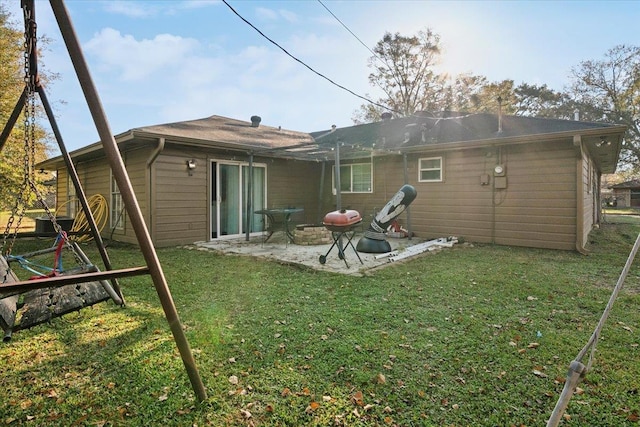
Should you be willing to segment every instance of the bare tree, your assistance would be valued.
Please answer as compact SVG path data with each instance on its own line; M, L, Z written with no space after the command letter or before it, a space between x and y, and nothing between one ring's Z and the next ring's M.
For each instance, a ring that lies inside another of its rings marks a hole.
M369 60L369 67L374 70L369 76L370 84L381 89L385 96L377 102L398 116L408 116L417 111L440 111L446 102L446 76L436 73L433 67L437 62L440 52L440 37L428 29L413 36L403 36L398 33L392 34L387 32L373 49L374 55ZM355 113L353 118L355 122L366 122L379 119L380 115L385 109L381 107L365 104Z

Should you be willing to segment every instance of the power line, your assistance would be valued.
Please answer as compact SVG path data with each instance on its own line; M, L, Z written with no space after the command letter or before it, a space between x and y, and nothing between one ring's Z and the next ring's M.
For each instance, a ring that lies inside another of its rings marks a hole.
M356 40L361 44L375 57L383 62L374 51L371 50L357 35L352 32L350 28L339 19L322 1L323 0L317 0L336 20L337 21L352 35L356 38Z
M389 111L399 114L402 112L400 112L374 101L351 90L344 86L339 84L310 66L290 53L279 44L267 36L259 29L237 12L226 0L221 1L237 16L257 32L264 38L277 47L294 60L302 65L318 76L326 80L335 86L369 103Z
M226 0L221 1L237 16L243 21L257 32L264 38L284 52L288 56L315 74L324 79L333 85L369 103L391 112L404 116L402 112L389 107L374 101L351 90L344 86L337 83L331 79L313 68L287 51L287 50L266 35L259 29L237 12ZM432 118L413 113L406 117L420 117L424 119L433 120L437 122L442 121L459 119L475 115L478 113L473 113L462 116L446 117L438 117ZM329 13L334 14L329 11Z
M381 58L372 50L345 24L320 0L317 0L334 18L338 22L361 44L372 54L374 58L381 62L393 73L394 71L387 61ZM384 89L380 83L377 80L376 82L375 82L377 86L384 91Z

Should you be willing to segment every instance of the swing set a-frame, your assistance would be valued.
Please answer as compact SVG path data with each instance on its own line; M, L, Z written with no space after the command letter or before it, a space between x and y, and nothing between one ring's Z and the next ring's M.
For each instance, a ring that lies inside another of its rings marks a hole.
M44 89L38 77L36 39L35 0L21 0L25 26L25 87L0 135L0 155L22 111L24 115L24 174L4 234L0 256L0 326L4 329L5 339L10 339L12 332L45 322L52 318L111 298L117 305L125 305L117 278L150 274L197 399L202 402L208 396L196 366L164 274L100 100L90 74L68 12L62 0L50 0L50 4L65 43L116 183L145 261L145 266L120 269L113 268L73 163L58 128ZM37 93L49 121L83 212L105 268L103 272L93 265L77 243L64 232L37 187L35 177L35 103ZM34 195L45 211L55 230L56 242L52 247L27 254L15 255L11 253L30 195ZM46 253L55 253L54 267L45 273L37 272L30 280L20 281L11 268L11 263L28 264L30 258ZM62 255L65 251L73 256L79 267L66 270L62 267ZM16 325L18 305L28 308L21 315L20 323Z

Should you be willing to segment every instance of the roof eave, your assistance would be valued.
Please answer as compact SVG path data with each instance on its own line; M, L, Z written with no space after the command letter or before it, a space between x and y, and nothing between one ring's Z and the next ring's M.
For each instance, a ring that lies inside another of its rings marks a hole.
M548 141L568 138L572 138L576 135L587 136L599 136L604 134L621 135L626 131L626 126L622 125L618 125L609 127L576 131L577 130L538 134L532 134L513 137L496 137L477 140L442 143L427 144L403 148L398 146L398 150L404 153L428 151L457 150L472 148L479 148L489 146L512 145L516 145ZM621 147L618 139L617 155L619 155Z

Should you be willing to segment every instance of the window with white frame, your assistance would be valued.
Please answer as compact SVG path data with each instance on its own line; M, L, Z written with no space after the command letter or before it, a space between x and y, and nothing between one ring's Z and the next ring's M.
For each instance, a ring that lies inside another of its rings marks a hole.
M442 157L433 157L431 158L423 158L419 159L419 182L443 182L443 172Z
M372 178L372 163L355 163L353 164L348 164L340 165L340 187L341 193L370 193L373 191ZM332 177L334 191L336 187L335 182L335 168L334 166Z
M110 212L110 228L115 229L124 230L124 206L122 196L119 189L112 172L111 175Z

